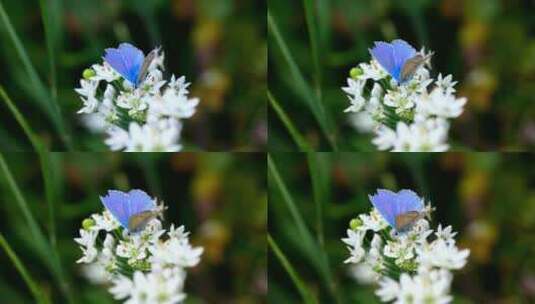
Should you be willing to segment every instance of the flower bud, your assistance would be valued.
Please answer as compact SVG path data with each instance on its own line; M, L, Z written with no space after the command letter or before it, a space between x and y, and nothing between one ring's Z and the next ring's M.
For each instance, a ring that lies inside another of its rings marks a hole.
M94 220L90 218L87 218L83 220L82 225L82 226L84 230L88 230L92 227L95 226L95 222Z
M355 79L362 75L363 75L363 73L362 69L358 68L359 67L355 67L351 69L349 74L351 78Z
M87 80L91 79L92 77L96 76L96 72L92 69L85 69L83 72L83 78Z
M357 218L353 218L350 222L349 224L350 228L350 229L355 230L362 225L362 221L361 220Z

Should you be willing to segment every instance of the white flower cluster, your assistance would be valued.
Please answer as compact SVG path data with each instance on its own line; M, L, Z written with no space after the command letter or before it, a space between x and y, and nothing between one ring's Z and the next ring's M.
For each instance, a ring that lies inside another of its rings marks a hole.
M94 214L83 222L80 237L74 239L79 245L84 255L76 262L84 264L83 272L91 282L107 284L111 282L112 286L109 290L115 299L122 300L129 304L154 303L180 303L185 299L186 295L183 290L186 274L186 269L195 266L199 263L203 251L203 247L193 247L189 241L189 234L182 225L176 229L173 224L168 231L162 229L162 222L154 217L139 233L130 233L126 230L121 228L119 223L108 210L98 214Z
M372 59L370 63L361 63L350 71L350 76L347 80L347 86L342 88L350 100L350 105L344 112L352 112L350 120L357 130L364 133L373 132L375 136L372 142L379 150L406 151L416 152L420 151L439 152L448 150L449 146L447 142L450 123L450 119L458 117L462 114L467 98L456 98L454 85L458 82L452 81L452 75L444 77L440 73L436 80L430 77L430 71L422 65L416 71L413 77L403 84L398 84L376 60ZM423 48L420 52L424 58L428 56Z
M136 87L126 80L105 61L101 64L94 64L91 68L84 71L84 76L80 81L81 87L74 90L81 96L83 107L77 112L84 115L83 120L89 129L97 133L103 132L107 134L105 142L112 151L139 151L148 152L152 151L165 152L178 151L182 148L179 142L182 128L182 120L192 117L200 100L196 98L189 98L189 85L186 81L184 76L177 78L173 75L169 81L163 79L163 68L164 53L158 51L147 70L147 77Z
M384 302L407 303L448 303L452 301L450 290L452 279L452 270L459 270L465 266L469 253L468 249L459 249L456 245L455 238L456 232L452 232L451 225L444 228L440 224L435 231L429 228L429 222L425 219L419 219L407 232L399 233L392 229L375 208L368 214L362 214L357 218L353 219L347 232L347 237L341 240L348 246L350 257L344 261L352 264L351 273L360 283L377 283L379 287L376 291L376 295ZM432 210L428 205L425 212L429 215Z

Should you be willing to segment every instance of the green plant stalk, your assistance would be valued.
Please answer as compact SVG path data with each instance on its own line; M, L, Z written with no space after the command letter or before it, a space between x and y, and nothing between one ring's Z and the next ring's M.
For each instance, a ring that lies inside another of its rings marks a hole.
M273 179L276 187L280 192L293 220L297 226L297 230L306 248L311 252L315 252L318 254L314 256L314 263L318 270L322 279L328 288L329 291L338 304L341 302L339 295L336 290L336 284L333 279L325 252L318 246L307 227L294 201L281 177L279 172L269 153L268 156L268 175Z
M0 170L6 181L8 186L12 192L16 202L21 210L29 228L32 236L38 249L38 255L42 258L53 274L69 303L74 303L74 298L71 293L66 279L62 269L61 262L57 253L49 244L32 214L27 203L13 177L2 154L0 154Z
M51 97L49 93L39 77L37 72L33 65L32 65L28 55L12 25L10 20L4 9L2 2L0 0L0 21L6 29L6 30L23 65L29 78L29 80L36 92L35 96L39 96L35 100L40 107L45 111L53 123L56 129L69 150L72 147L71 138L67 128L65 126L59 106Z
M307 158L311 181L313 190L313 194L315 206L316 216L316 229L318 237L318 241L321 247L324 248L324 244L323 219L323 205L327 203L328 197L327 190L328 192L328 184L327 177L330 172L325 172L324 168L321 165L321 157L323 157L322 153L317 153L309 152L307 154Z
M3 248L13 264L22 277L25 282L33 295L37 303L47 304L51 302L43 291L38 286L33 280L31 276L21 261L5 239L2 233L0 231L0 246Z
M319 52L318 33L317 25L315 16L314 3L310 0L303 0L303 5L305 9L305 15L308 31L314 68L314 79L316 90L316 94L321 103L322 97L322 72L321 68Z
M4 90L4 89L0 84L0 95L5 102L8 107L30 141L33 147L36 151L40 151L44 150L43 145L39 139L35 134L28 123L15 105Z
M330 118L327 114L323 105L319 99L315 95L311 93L311 89L309 87L290 52L288 47L279 30L279 29L268 8L268 28L270 33L274 36L276 43L289 67L290 72L299 90L300 94L310 109L324 134L334 151L338 150L335 138L335 131Z
M301 151L312 151L312 149L304 138L302 134L299 132L285 112L268 89L267 94L270 104L277 114L279 118L283 123L287 129L295 143Z
M279 247L276 242L272 238L269 232L267 237L269 246L272 250L279 261L290 277L300 294L302 298L304 303L318 303L318 302L309 289L305 284L302 278L300 277L291 264Z

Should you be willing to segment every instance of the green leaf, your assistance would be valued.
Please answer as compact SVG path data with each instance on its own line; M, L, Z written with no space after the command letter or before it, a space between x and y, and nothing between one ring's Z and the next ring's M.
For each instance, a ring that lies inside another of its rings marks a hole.
M32 87L34 94L34 100L36 103L49 117L68 148L71 148L71 138L66 129L61 113L59 105L52 98L46 87L41 80L36 69L32 64L26 51L23 45L10 21L9 17L5 11L2 3L0 0L0 22L6 30L19 58L20 59L25 70L29 81L29 85Z
M0 231L0 246L3 248L13 264L22 277L26 284L27 284L35 299L39 303L51 303L49 299L46 297L44 292L40 288L33 280L30 274L16 254L12 249L9 244L5 239L2 233Z
M37 253L43 260L50 269L56 280L60 286L69 303L74 303L73 297L71 293L63 272L60 260L56 250L55 250L50 246L38 224L30 210L28 204L13 177L2 154L0 154L0 173L4 176L5 180L15 199L15 203L19 206L28 227L33 240L38 251Z
M297 129L294 125L291 120L285 112L280 105L272 95L269 89L267 93L270 104L277 114L287 129L295 143L301 151L312 151L312 149L301 133Z
M0 96L4 100L8 107L30 141L36 151L43 150L43 145L23 116L15 105L9 97L1 85L0 86Z
M272 238L268 232L268 243L270 247L281 264L286 271L297 288L302 298L305 303L318 303L318 302L313 295L309 289L305 284L302 279L299 275L281 250L277 244Z
M274 36L276 45L278 46L288 66L297 90L299 92L305 103L309 108L320 126L325 136L329 142L333 150L337 150L337 146L335 138L335 131L330 117L327 113L322 103L315 94L312 93L310 87L303 76L296 63L286 43L281 34L277 24L273 18L268 7L268 28L270 33Z

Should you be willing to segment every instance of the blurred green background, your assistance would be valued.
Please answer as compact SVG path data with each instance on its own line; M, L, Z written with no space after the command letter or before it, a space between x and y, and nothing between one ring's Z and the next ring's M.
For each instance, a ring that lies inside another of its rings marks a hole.
M185 290L188 295L186 303L266 303L267 286L266 241L267 204L265 155L253 153L244 154L216 153L137 154L115 153L54 153L43 156L41 162L36 154L28 153L0 154L0 228L1 234L29 272L30 277L51 297L52 303L68 303L66 294L73 295L74 303L116 303L108 293L106 286L92 284L82 276L81 265L74 262L82 255L73 238L78 237L82 220L91 214L103 211L99 196L111 189L128 190L134 188L143 189L152 196L163 200L168 208L165 215L164 227L183 224L191 233L190 239L194 246L203 246L205 250L199 265L189 270ZM0 250L0 292L2 303L34 303L28 288L3 247ZM17 185L28 208L24 209L13 191L10 176ZM27 219L26 209L35 220L35 226ZM39 247L41 241L45 241L46 251ZM64 282L68 289L62 289L59 282Z
M67 149L86 151L100 151L107 150L100 135L91 134L82 124L77 112L83 103L73 89L78 87L83 70L95 63L101 63L105 48L118 46L120 42L130 42L147 53L155 47L161 45L166 55L166 74L185 75L188 81L192 82L191 95L201 98L201 102L194 117L186 121L182 138L186 150L206 150L217 151L238 150L261 151L267 142L266 101L265 93L267 68L266 19L266 5L264 0L81 0L74 1L60 0L0 0L0 63L3 68L0 77L1 87L15 104L38 136L54 151L63 151ZM31 150L28 140L6 105L6 96L0 96L0 149L4 151ZM56 114L59 107L61 114Z
M376 148L371 144L369 135L360 134L348 123L349 115L342 112L350 103L340 88L344 86L350 69L359 63L371 60L368 50L374 41L383 40L404 39L419 49L423 46L434 51L432 76L452 74L458 85L458 95L468 97L464 115L454 121L449 135L453 150L471 150L484 151L507 150L526 151L535 147L535 30L535 0L407 0L403 1L383 0L307 0L299 1L269 0L268 17L269 68L268 85L273 98L269 112L269 146L272 151L296 150L296 146L280 117L274 110L274 102L286 112L288 119L314 150L372 151Z
M459 232L456 238L459 247L471 249L471 253L465 268L454 274L452 290L456 303L534 303L535 296L535 157L529 154L472 153L410 154L368 153L281 153L269 155L268 177L269 193L268 230L273 240L303 283L320 303L378 303L373 286L360 284L349 275L349 265L342 262L350 255L340 239L344 237L350 220L359 214L372 210L367 196L380 188L396 190L406 188L412 189L429 200L436 209L431 225L453 225L453 230ZM290 303L302 301L297 289L270 244L268 255L269 301L275 303Z

